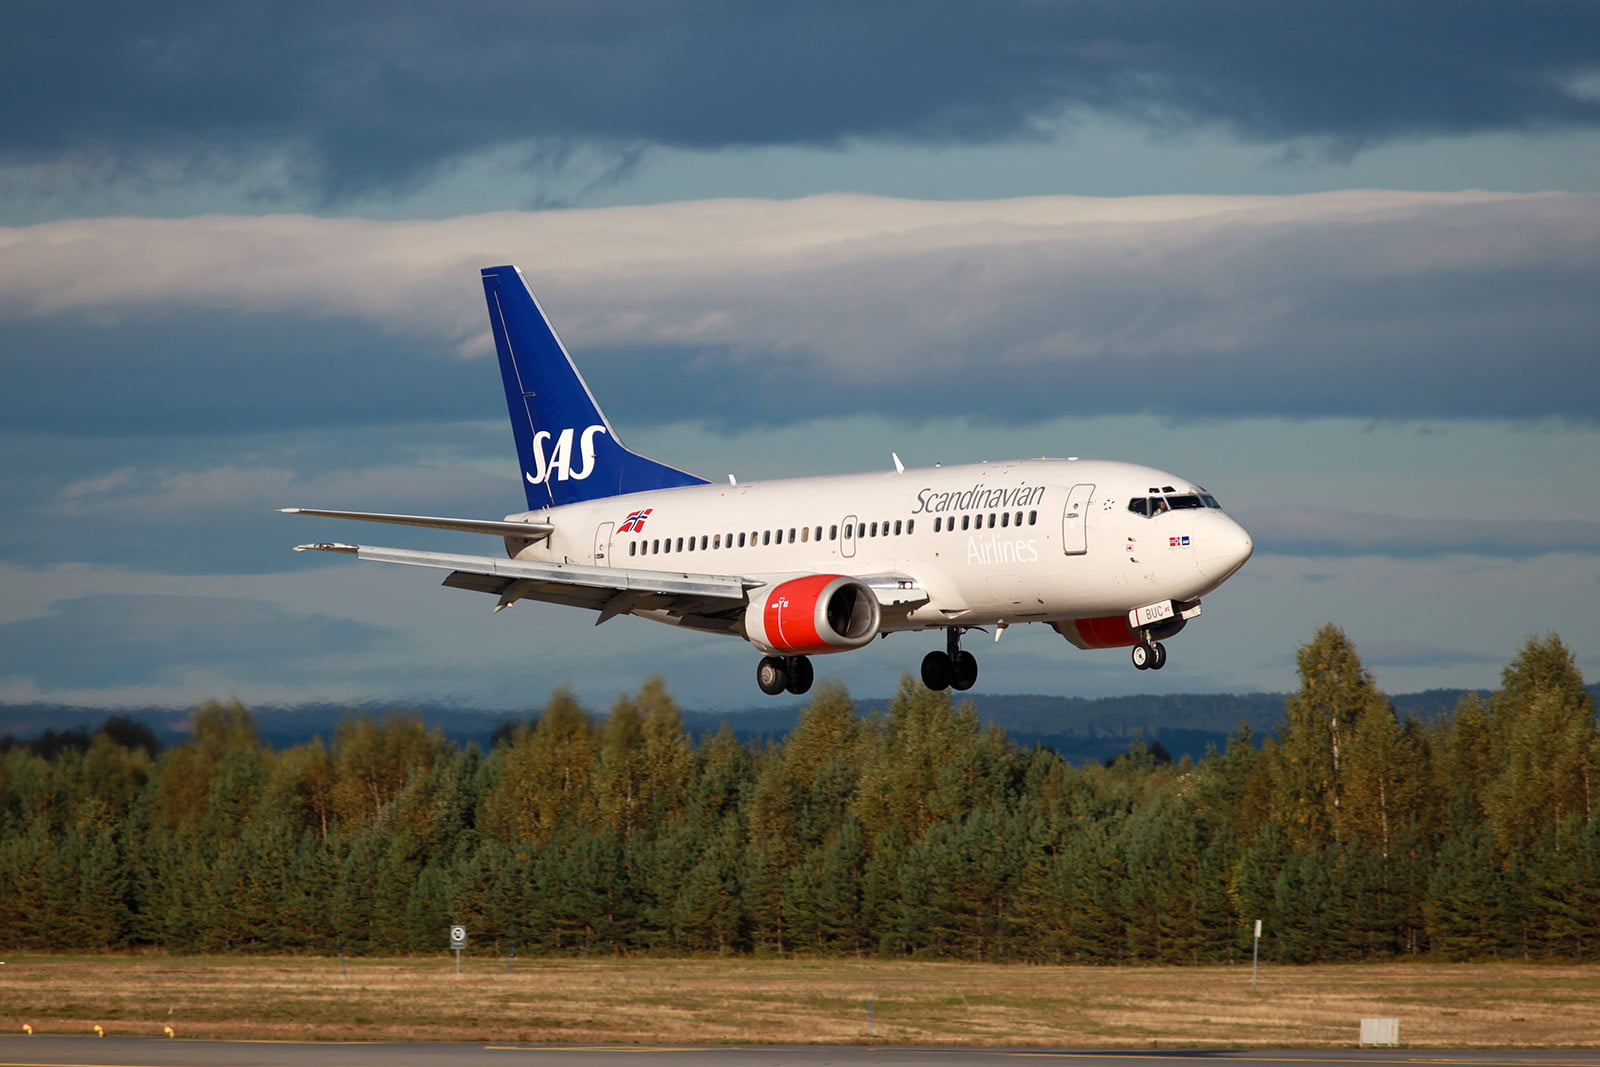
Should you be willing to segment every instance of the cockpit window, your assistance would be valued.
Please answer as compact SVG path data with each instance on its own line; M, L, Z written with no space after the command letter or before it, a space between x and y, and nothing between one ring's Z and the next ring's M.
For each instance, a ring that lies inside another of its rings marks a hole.
M1214 496L1204 492L1197 493L1175 493L1131 498L1128 505L1128 511L1148 517L1154 517L1170 510L1201 509L1201 508L1220 509L1220 505Z

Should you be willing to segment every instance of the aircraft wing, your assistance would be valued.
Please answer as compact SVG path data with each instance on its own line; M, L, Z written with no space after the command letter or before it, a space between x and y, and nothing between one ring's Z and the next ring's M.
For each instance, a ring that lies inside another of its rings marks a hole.
M762 581L729 576L567 564L335 543L315 543L297 546L296 551L314 550L356 555L359 559L445 570L444 586L488 593L500 597L496 612L520 599L596 609L600 612L596 625L623 613L638 612L697 629L736 633L749 589L762 585Z
M354 511L298 508L281 508L282 513L338 518L485 534L539 541L549 537L555 528L552 524L497 520L484 520Z

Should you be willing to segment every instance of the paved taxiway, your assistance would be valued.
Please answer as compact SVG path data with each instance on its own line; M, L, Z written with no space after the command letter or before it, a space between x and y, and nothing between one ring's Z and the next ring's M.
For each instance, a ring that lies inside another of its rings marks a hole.
M1250 1067L1344 1067L1355 1064L1389 1067L1600 1067L1600 1049L1572 1051L1481 1051L1390 1049L1275 1050L1159 1049L1102 1050L1084 1049L925 1048L892 1046L561 1046L410 1043L317 1043L194 1041L159 1039L42 1035L30 1037L0 1037L0 1067L276 1067L524 1067L684 1067L706 1064L716 1067L853 1067L927 1065L938 1067L998 1067L1005 1064L1054 1063L1072 1067L1195 1067L1198 1060Z

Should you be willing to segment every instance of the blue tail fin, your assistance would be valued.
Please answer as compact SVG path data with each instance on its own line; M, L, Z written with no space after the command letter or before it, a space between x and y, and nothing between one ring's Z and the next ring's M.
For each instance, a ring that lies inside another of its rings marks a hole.
M530 510L652 489L704 484L706 480L637 454L622 446L516 266L483 268L482 279Z

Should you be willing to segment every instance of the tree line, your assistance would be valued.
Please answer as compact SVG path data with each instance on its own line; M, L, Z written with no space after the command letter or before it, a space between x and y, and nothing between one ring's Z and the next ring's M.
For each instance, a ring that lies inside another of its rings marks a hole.
M1242 725L1222 751L1172 763L1141 743L1108 764L1073 767L1048 747L1022 748L967 706L905 678L886 713L861 716L842 687L823 685L783 741L741 743L727 729L696 743L659 678L594 717L560 689L534 719L501 732L488 750L451 743L412 714L347 717L330 739L277 750L260 743L248 708L211 701L194 710L192 739L161 751L137 724L117 719L80 743L16 744L0 755L0 946L16 949L163 949L181 952L439 952L449 924L466 924L478 952L868 954L985 960L1176 963L1249 959L1254 920L1264 920L1261 958L1286 963L1428 954L1451 958L1600 957L1600 752L1593 701L1559 637L1529 638L1489 698L1470 697L1433 722L1400 721L1342 630L1328 625L1298 651L1299 690L1287 700L1281 732L1259 744Z

